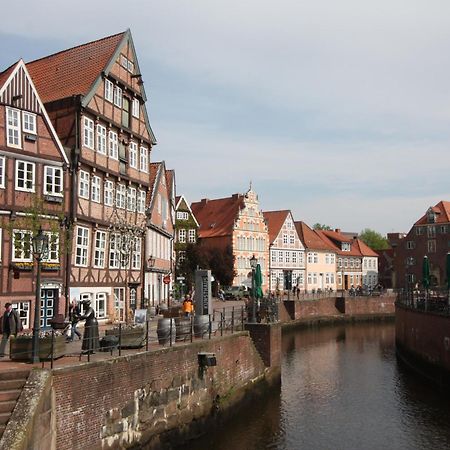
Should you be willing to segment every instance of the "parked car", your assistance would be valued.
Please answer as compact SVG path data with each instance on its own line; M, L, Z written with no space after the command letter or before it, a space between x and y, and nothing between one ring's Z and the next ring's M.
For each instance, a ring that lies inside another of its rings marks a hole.
M239 300L243 298L248 297L248 292L245 286L233 286L229 287L224 290L224 294L225 300Z

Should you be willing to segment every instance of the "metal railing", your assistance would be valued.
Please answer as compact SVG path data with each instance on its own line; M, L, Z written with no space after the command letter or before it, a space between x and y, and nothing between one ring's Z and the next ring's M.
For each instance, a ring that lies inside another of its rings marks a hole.
M397 302L401 305L405 307L419 311L435 313L450 316L450 291L445 289L438 289L420 290L402 290L397 293Z

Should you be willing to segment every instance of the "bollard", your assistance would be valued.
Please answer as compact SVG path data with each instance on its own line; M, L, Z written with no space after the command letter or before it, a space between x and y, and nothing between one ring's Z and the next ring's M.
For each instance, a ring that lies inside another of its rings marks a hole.
M231 324L231 332L233 335L234 329L234 305L232 308Z
M122 330L122 323L119 323L119 356L121 356L121 346Z
M169 336L170 347L172 347L172 319L171 317L170 324L170 338Z
M51 342L51 356L50 354L51 361L51 369L53 369L54 353L54 347L55 335L55 331L52 327Z
M149 321L147 318L146 323L146 351L148 351L148 346L149 330Z

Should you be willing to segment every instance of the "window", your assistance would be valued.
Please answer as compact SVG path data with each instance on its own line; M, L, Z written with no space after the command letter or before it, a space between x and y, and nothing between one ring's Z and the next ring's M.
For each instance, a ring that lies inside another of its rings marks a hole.
M141 250L142 242L140 238L136 238L134 244L134 250L132 253L132 269L140 270L141 266Z
M5 174L6 166L6 162L5 157L1 156L0 157L0 188L4 188L5 186L5 180L6 176Z
M80 171L79 174L79 196L82 198L89 199L89 177L90 179L89 173L88 173L84 171Z
M289 240L291 245L295 244L295 239L294 235L290 235Z
M95 238L94 264L94 267L99 268L104 268L105 262L106 239L106 232L102 231L96 231Z
M120 235L117 233L112 233L110 234L109 257L109 267L112 269L118 269L120 266L120 255L119 251L120 247Z
M13 230L12 235L12 248L13 250L12 261L23 262L28 262L32 261L32 232L27 230Z
M342 251L349 251L351 250L351 246L350 243L345 243L343 242L341 247Z
M329 256L330 256L329 254L325 254L325 262L326 264L330 264L330 260Z
M96 313L96 317L99 319L103 319L106 318L107 304L107 297L106 293L96 293L94 302L94 309Z
M144 172L147 172L148 170L148 152L147 148L143 147L140 147L140 170Z
M279 251L278 254L278 262L281 262L279 263L283 262L283 260L284 256L283 251Z
M285 234L283 236L283 244L288 244L288 236L289 235Z
M130 211L135 211L136 209L136 189L131 187L129 187L127 191L127 210Z
M292 252L292 261L295 265L297 262L297 252Z
M146 192L144 191L140 190L138 191L137 204L137 212L140 213L145 213L145 206Z
M416 227L416 235L422 235L424 232L424 227Z
M20 114L19 110L6 107L7 121L7 145L13 147L21 148L21 133Z
M87 266L88 251L89 239L89 229L84 227L79 226L77 227L76 242L76 246L75 265L80 266Z
M447 225L444 225L440 226L440 232L441 234L445 234L448 233L448 227Z
M285 262L288 263L290 262L290 253L291 252L287 251L285 253Z
M113 101L113 96L114 86L113 84L110 80L106 79L105 80L105 93L104 91L105 100L106 100L112 103Z
M62 196L63 186L63 173L62 168L58 167L46 166L44 168L44 174L45 178L44 185L44 194L51 195Z
M140 103L138 99L136 98L134 98L132 104L132 113L133 117L139 118L140 108Z
M117 133L113 131L109 131L109 156L114 159L118 160L118 137Z
M35 164L30 162L21 161L17 160L16 163L16 190L30 192L34 192L35 188L34 186L35 182Z
M186 252L184 251L179 251L178 254L178 259L179 263L181 263L185 260L186 256Z
M409 257L407 258L406 259L406 264L410 266L415 265L415 258L413 257Z
M121 64L128 72L133 73L134 73L134 63L129 60L126 56L122 55L121 56Z
M415 242L413 241L407 241L407 249L414 249L415 247Z
M84 117L84 146L91 149L94 149L94 121L86 117Z
M180 229L178 234L179 236L179 242L181 243L185 243L186 241L186 230L184 229Z
M314 260L313 262L315 263L318 263L318 254L316 253L313 254Z
M120 87L116 86L114 88L114 104L119 107L121 108L122 106L122 90Z
M189 216L188 217L188 212L180 211L178 211L177 214L177 219L182 220L188 220Z
M432 253L436 252L436 240L428 240L427 242L428 252Z
M13 309L18 315L22 323L24 329L28 329L30 325L30 302L15 302L17 303L12 303L12 307Z
M92 176L91 189L91 199L93 202L100 203L101 193L100 185L101 181L100 177L96 176Z
M127 128L129 128L130 124L130 101L127 97L123 97L123 101L122 118L122 125Z
M191 243L195 243L196 241L196 230L194 229L189 229L188 232L188 242Z
M35 114L23 111L22 114L22 121L23 131L27 133L33 134L37 134L36 118Z
M106 127L103 126L99 124L97 124L97 149L98 153L107 155L106 154Z
M121 209L125 209L125 205L126 199L125 200L126 193L126 189L124 185L118 184L116 190L116 204L117 208Z
M114 184L113 182L108 180L109 181L105 181L104 188L104 202L105 206L113 206L114 202Z
M307 256L307 261L308 263L312 263L313 261L313 255L312 253L308 253Z
M43 259L44 261L54 263L58 263L59 261L59 235L56 233L48 232L44 232L44 234L48 236L48 240L49 244L48 249L48 254L47 258Z
M434 238L436 234L436 226L432 225L427 227L427 237L430 238Z
M129 163L130 167L135 168L137 169L138 165L137 158L137 144L134 142L130 142L129 147Z

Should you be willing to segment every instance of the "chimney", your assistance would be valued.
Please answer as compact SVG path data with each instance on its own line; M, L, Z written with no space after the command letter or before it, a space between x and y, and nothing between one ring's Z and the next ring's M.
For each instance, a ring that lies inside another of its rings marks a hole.
M234 193L236 194L232 194L232 198L235 199L237 199L239 195L240 194Z
M201 203L202 205L206 205L208 203L209 199L205 198L203 198L202 200L201 198Z
M337 228L335 230L336 233L341 233L341 229Z

